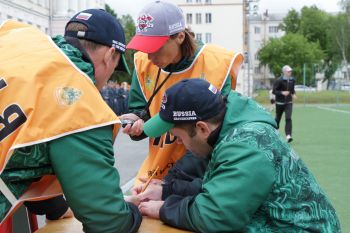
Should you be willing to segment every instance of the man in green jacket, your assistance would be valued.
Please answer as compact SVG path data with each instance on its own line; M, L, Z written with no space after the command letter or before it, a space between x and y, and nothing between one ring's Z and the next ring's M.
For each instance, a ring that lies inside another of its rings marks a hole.
M68 121L58 121L57 127L64 127L64 125L79 125L83 121L90 121L88 127L67 129L57 136L32 143L28 146L15 149L1 174L1 179L8 188L14 199L18 198L25 192L32 182L38 181L43 175L55 174L60 183L66 199L75 216L83 225L84 232L102 232L106 233L127 232L136 232L140 225L142 217L136 206L124 201L123 194L119 186L119 174L114 166L113 135L113 123L117 122L117 117L111 112L99 113L100 117L106 115L111 116L101 124L91 124L92 121L99 122L103 120L89 120L95 116L94 108L99 107L84 101L85 96L100 97L97 89L101 89L116 68L125 70L127 69L123 55L126 49L124 32L119 22L111 15L104 10L92 9L77 13L67 24L65 30L65 37L59 36L52 39L51 46L47 46L47 50L51 51L58 47L61 52L55 51L55 57L59 54L64 54L64 65L78 74L84 73L84 75L70 77L79 79L71 82L66 85L79 84L90 92L80 92L72 88L60 89L61 93L49 93L46 99L40 98L34 101L37 107L23 112L34 119L33 113L42 114L38 109L48 109L42 103L51 101L50 109L58 110L62 113L55 116L49 116L51 120L64 119L64 114L70 114L65 109L73 109L78 104L84 108ZM37 73L37 78L46 73L45 82L49 83L62 78L68 79L63 72L50 76L50 69L60 69L60 62L53 62L44 68L45 72ZM13 203L6 195L0 194L0 216L2 220ZM9 78L0 74L1 80L5 87L16 83L15 74ZM29 26L19 24L20 29L16 30L16 23L10 23L8 27L14 25L13 33L21 33ZM19 67L34 66L41 61L37 59L37 63L18 64ZM103 107L98 109L108 109L101 97L98 103ZM47 130L44 124L43 129L37 130L39 136ZM28 83L38 83L32 81L33 77L28 74ZM0 94L5 94L8 88L1 88ZM35 31L38 38L47 38ZM48 126L53 123L49 122L42 122ZM30 93L32 97L41 93ZM55 100L60 97L59 105ZM43 86L42 91L50 87ZM2 67L1 72L7 67ZM83 115L84 119L78 118ZM113 117L113 121L108 120ZM4 143L1 138L0 143Z
M154 137L168 131L177 138L178 143L182 143L197 156L209 159L208 167L204 175L202 189L199 194L192 196L171 195L163 201L159 200L147 201L144 194L139 194L141 201L139 208L143 214L160 219L170 225L198 232L335 232L340 232L340 225L335 210L309 170L299 157L281 137L276 129L276 124L271 115L254 101L231 90L227 98L223 98L216 88L202 79L186 79L169 88L165 93L159 113L144 124L144 131L146 135ZM160 184L156 183L149 185L145 192L155 190Z

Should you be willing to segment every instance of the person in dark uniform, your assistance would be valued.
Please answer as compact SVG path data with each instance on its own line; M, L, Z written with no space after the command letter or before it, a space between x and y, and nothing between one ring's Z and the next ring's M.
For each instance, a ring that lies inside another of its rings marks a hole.
M274 84L272 93L276 96L275 102L276 108L276 115L275 119L277 123L277 127L279 128L280 121L282 116L283 112L285 113L285 130L286 138L287 142L293 142L292 133L292 119L293 101L296 97L294 86L295 86L295 80L292 76L292 69L289 65L285 65L282 69L283 74Z

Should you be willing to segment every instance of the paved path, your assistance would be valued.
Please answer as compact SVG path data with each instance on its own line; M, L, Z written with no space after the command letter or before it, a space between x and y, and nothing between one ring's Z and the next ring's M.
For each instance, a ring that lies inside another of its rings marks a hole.
M138 170L145 158L148 152L148 138L140 141L132 141L129 136L119 132L116 140L114 145L115 155L116 161L115 166L118 170L121 178L120 183L121 186L125 185L129 181L134 178Z

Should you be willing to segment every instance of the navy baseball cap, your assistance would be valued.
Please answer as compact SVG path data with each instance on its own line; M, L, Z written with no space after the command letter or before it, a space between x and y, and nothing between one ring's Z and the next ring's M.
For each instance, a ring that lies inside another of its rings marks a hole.
M77 14L72 17L66 25L65 36L88 40L99 44L115 48L121 55L121 60L115 70L125 71L130 74L130 72L124 56L126 49L125 36L124 31L121 25L117 19L109 13L102 9L88 9L77 13ZM71 22L81 23L87 27L87 31L67 31L67 27Z
M182 123L202 121L209 119L217 115L225 109L226 105L220 91L213 85L203 79L195 78L188 79L184 79L171 87L164 94L160 110L161 111L144 124L144 133L150 137L157 137L165 133L175 126L176 123Z

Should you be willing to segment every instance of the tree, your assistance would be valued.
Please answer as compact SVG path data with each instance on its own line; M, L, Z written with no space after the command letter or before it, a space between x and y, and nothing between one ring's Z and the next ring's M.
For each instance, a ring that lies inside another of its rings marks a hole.
M298 12L294 9L293 9L289 11L287 15L283 20L283 21L279 26L279 28L287 33L296 33L299 31L300 25L300 16Z
M330 25L328 33L328 43L329 45L328 52L334 64L341 64L345 67L348 67L348 62L350 58L350 29L349 18L347 13L342 13L334 16L331 16L329 21ZM346 77L349 81L349 72L347 68L345 70Z
M334 22L331 26L331 15L319 9L315 6L311 7L303 7L300 14L294 10L289 11L288 15L284 19L281 25L281 29L287 33L296 33L302 35L310 42L318 43L324 54L324 57L322 65L322 69L325 74L325 79L324 81L331 78L339 65L339 58L337 59L339 52L339 50L334 49L334 32L331 30L339 27ZM341 0L341 2L350 2L350 0Z
M303 7L301 11L301 17L300 24L299 33L303 35L308 41L313 42L317 42L319 43L322 50L327 51L327 32L329 19L330 15L327 13L319 9L315 6L311 6L313 7Z
M132 16L128 14L129 15L124 15L119 19L124 29L126 42L129 42L134 35L136 30L134 21L133 20ZM121 72L117 71L112 75L112 79L118 81L118 83L124 82L125 81L129 83L131 83L131 76L124 72ZM133 72L134 68L134 59L133 59L135 51L133 50L128 50L125 54L125 56L130 72Z
M105 4L105 8L107 12L108 12L117 18L121 24L124 30L126 43L129 42L134 35L136 30L134 21L133 20L131 15L122 15L120 19L113 9L107 4ZM124 72L123 72L118 71L114 72L111 78L113 80L118 82L119 83L126 81L126 82L131 83L131 76L128 74ZM125 54L125 58L127 62L129 68L131 73L134 69L133 56L135 52L133 51L127 51Z
M117 18L117 15L113 9L107 4L105 4L105 10L113 16Z
M316 64L320 63L323 58L324 60L324 54L320 47L318 43L310 42L303 36L299 34L290 33L280 38L273 38L259 51L258 55L262 65L267 65L273 74L278 78L281 74L281 68L287 64L293 67L293 73L296 78L297 83L303 83L303 68L304 64ZM308 72L306 83L309 84L311 83L311 67L309 67Z

